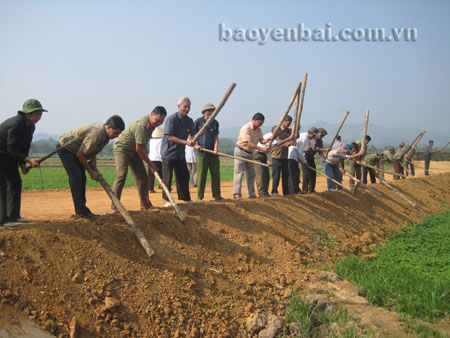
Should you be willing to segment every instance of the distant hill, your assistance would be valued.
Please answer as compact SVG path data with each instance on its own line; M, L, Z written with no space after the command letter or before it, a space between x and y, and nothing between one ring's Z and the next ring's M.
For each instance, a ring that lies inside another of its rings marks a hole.
M418 129L387 128L373 124L369 124L368 133L372 139L372 145L378 148L382 148L391 145L395 146L402 141L409 144L422 130ZM348 143L362 138L363 124L344 124L340 134L344 143ZM445 144L450 141L450 134L445 134L433 131L427 131L419 145L419 148L425 147L430 139L435 140L435 149ZM322 127L328 131L328 136L324 139L324 143L326 144L331 142L339 126L339 123L333 124L319 120L315 123L302 126L301 132L308 130L311 126ZM220 137L236 140L239 134L240 126L234 127L220 128ZM271 126L263 126L263 133L268 132Z

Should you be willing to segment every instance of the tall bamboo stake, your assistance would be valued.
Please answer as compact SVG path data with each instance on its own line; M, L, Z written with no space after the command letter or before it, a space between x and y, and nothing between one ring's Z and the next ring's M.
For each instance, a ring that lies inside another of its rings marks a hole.
M350 113L347 109L346 114L339 127L336 133L336 134L333 139L325 156L326 157L330 151L335 141L336 140L343 125L346 120L346 119Z

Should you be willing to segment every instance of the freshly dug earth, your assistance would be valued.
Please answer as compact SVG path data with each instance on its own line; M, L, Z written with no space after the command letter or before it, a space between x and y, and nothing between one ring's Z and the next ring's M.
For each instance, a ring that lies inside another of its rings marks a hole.
M69 325L76 322L80 337L247 337L245 321L254 312L283 316L287 302L288 289L294 282L299 289L306 286L315 272L312 267L329 266L340 257L354 253L366 252L389 233L428 214L434 214L446 210L450 201L450 173L390 183L418 205L413 207L384 186L376 185L382 197L360 188L355 195L344 192L325 192L316 194L209 203L184 204L180 207L187 220L182 224L172 209L155 209L150 212L130 212L156 252L156 256L149 258L139 244L134 235L120 216L102 216L93 221L71 219L31 223L17 228L0 230L0 318L15 312L25 315L56 336L69 336ZM52 204L52 200L39 200L43 204Z

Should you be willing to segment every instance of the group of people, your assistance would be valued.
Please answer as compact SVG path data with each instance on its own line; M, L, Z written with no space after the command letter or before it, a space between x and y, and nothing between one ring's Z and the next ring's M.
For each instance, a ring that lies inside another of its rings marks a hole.
M76 215L81 218L92 219L97 216L86 206L86 172L96 181L103 180L96 164L96 157L112 139L118 138L113 147L116 170L116 177L112 189L116 196L120 199L129 168L136 184L142 210L150 210L153 206L149 198L149 191L154 192L154 180L157 172L170 192L174 172L178 199L193 204L189 190L190 170L186 157L186 147L193 147L197 173L197 178L193 183L197 188L197 201L204 200L207 173L210 172L212 195L215 200L222 200L220 184L220 161L218 156L219 138L219 123L216 119L207 123L216 107L208 102L201 111L202 116L194 121L188 116L192 104L188 97L181 97L178 102L178 111L168 117L165 107L156 106L153 110L125 127L123 119L117 115L110 116L105 123L96 123L79 127L62 135L57 145L58 155L69 177L69 183ZM367 145L372 139L366 135L364 148L361 141L343 145L339 135L331 148L323 147L323 139L327 134L326 129L313 127L296 138L291 128L292 119L289 115L285 117L279 128L273 127L272 132L263 135L261 128L265 120L264 114L257 113L240 130L234 151L233 199L242 199L242 178L245 173L248 198L271 196L279 196L279 183L283 195L315 192L316 178L315 155L319 155L325 174L332 179L327 180L328 191L340 190L344 172L344 160L350 160L350 175L366 184L368 173L372 184L376 182L376 168L384 168L384 162L389 161L393 163L395 172L402 173L405 166L409 165L409 172L414 176L414 167L411 160L415 150L402 142L397 153L391 146L385 152L366 155ZM22 182L19 169L26 175L31 168L39 167L40 162L28 156L35 126L46 111L38 100L31 99L26 101L17 115L0 123L0 224L6 227L13 227L29 221L21 217L20 212ZM432 150L433 141L429 141L425 157L425 174L428 175L431 154L441 150ZM270 174L268 163L269 152L272 159L272 187L269 195ZM120 213L112 202L110 214ZM164 206L171 206L163 190L161 197L167 201ZM303 173L303 183L300 189L300 166ZM354 181L350 179L350 186L355 187ZM165 122L164 129L160 127Z

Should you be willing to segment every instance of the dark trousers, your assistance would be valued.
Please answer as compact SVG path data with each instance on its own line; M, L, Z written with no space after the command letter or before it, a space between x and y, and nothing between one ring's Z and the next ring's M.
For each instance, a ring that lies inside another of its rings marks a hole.
M413 163L410 161L406 161L406 168L408 171L406 172L407 177L408 176L408 172L409 170L409 173L411 176L415 176L415 167L414 163Z
M301 191L299 187L300 181L300 173L299 164L296 160L290 159L288 159L289 175L289 190L291 194L296 194L301 192L299 191Z
M370 176L370 180L372 184L374 184L376 183L376 179L375 170L372 168L370 168L363 166L363 183L366 184L367 184L367 174L371 175Z
M350 175L354 177L359 180L361 180L361 165L356 163L356 161L354 160L350 160ZM354 189L355 187L359 185L359 182L357 182L352 179L350 179L349 184L350 188Z
M428 176L429 174L429 170L431 158L431 156L425 156L425 175Z
M259 165L254 166L256 186L259 197L269 196L268 190L270 182L270 173L268 167ZM267 164L267 153L257 152L254 155L254 160L263 163Z
M394 161L393 165L394 169L394 173L398 173L399 174L404 175L404 170L403 163L402 163L399 161ZM396 175L392 177L394 178L392 179L397 180L402 179L405 177L401 177Z
M273 163L272 172L272 194L278 193L278 189L280 178L280 174L282 181L282 189L283 195L289 195L289 172L288 159L284 159L272 158L272 165Z
M162 163L163 181L170 192L171 190L173 172L175 172L177 192L179 200L190 201L191 199L189 189L189 173L185 159L180 160L176 160L172 159L162 158ZM163 199L168 200L167 196L163 191L162 195Z
M151 170L148 170L148 190L150 191L154 190L155 175L153 174ZM153 164L157 167L157 171L161 178L162 179L163 179L162 170L162 162L160 161L152 161Z
M313 169L309 169L307 165L302 163L303 176L303 180L302 191L305 192L313 192L315 191L316 179L316 173ZM314 160L314 156L309 156L307 155L305 156L307 163L311 168L316 169L315 161Z
M9 156L0 156L0 224L17 220L20 216L21 198L22 182L18 167L18 162Z
M57 153L68 175L69 179L69 184L71 192L76 215L90 213L89 209L86 205L86 180L85 169L79 161L75 154L65 149L62 150Z

